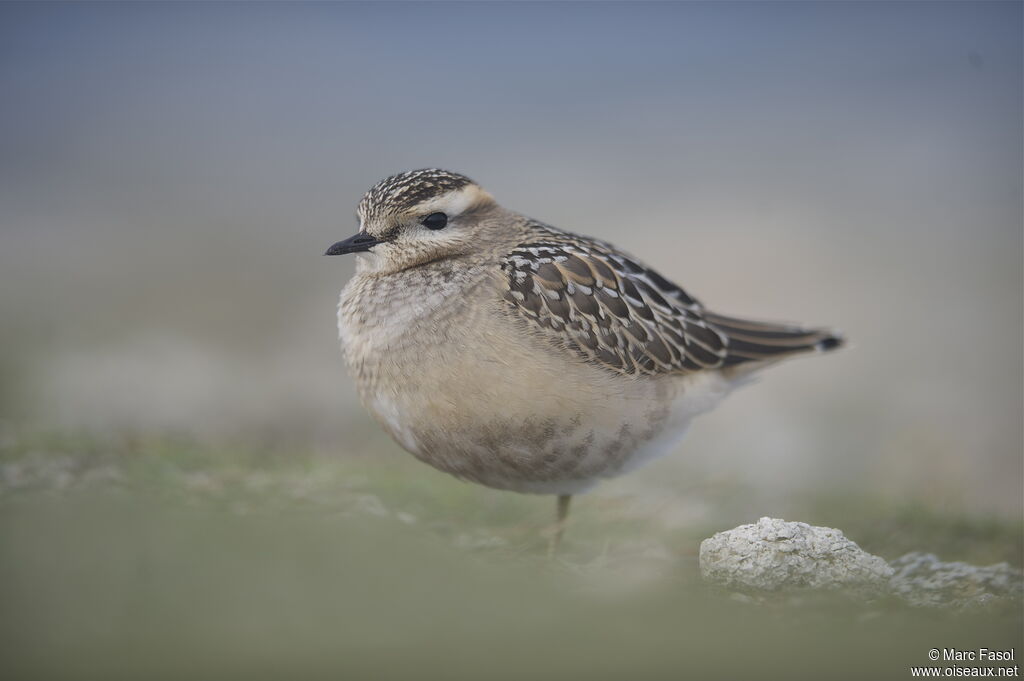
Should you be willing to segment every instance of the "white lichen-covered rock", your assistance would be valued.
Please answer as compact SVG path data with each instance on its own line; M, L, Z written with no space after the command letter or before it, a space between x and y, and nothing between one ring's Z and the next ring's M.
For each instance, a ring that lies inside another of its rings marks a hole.
M999 602L1019 601L1024 593L1024 577L1021 570L1004 563L983 567L976 566L961 562L942 562L933 554L913 551L891 562L891 566L896 570L890 582L892 592L912 605L924 607L964 607L968 608L993 605Z
M860 595L871 596L885 594L894 571L883 559L865 552L839 530L765 517L757 522L718 533L702 542L700 549L701 573L705 580L731 589L760 592L805 589L849 590Z

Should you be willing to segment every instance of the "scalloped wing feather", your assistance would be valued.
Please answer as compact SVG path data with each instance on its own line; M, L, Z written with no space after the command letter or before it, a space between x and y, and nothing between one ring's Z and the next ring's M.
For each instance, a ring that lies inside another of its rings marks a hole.
M625 375L683 373L728 367L745 362L769 361L795 352L836 347L840 339L826 331L805 329L797 326L744 320L706 312L698 301L654 271L605 243L538 226L536 237L519 245L504 257L501 267L508 285L503 295L512 308L555 344L605 368Z

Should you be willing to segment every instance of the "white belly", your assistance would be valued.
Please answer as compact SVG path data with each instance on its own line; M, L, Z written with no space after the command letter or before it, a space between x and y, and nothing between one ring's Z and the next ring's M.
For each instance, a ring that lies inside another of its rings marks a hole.
M565 376L533 375L534 384L524 383L520 371L508 370L508 376L488 378L489 394L475 393L479 400L464 400L467 383L454 376L436 378L429 384L430 399L414 392L386 395L382 390L366 402L370 411L400 445L422 461L456 476L495 488L538 494L578 494L586 491L602 479L626 473L673 450L698 415L713 408L733 388L730 382L717 373L687 377L663 377L655 386L649 378L629 383L626 389L557 404L547 399L552 382L563 383Z
M539 494L577 494L594 486L600 479L620 475L672 450L696 416L714 407L735 385L716 371L685 376L625 377L581 361L523 332L497 313L478 310L471 313L455 313L442 324L430 324L431 334L415 332L415 324L392 316L380 325L355 324L339 313L339 329L364 406L402 447L426 463L461 478L496 488Z

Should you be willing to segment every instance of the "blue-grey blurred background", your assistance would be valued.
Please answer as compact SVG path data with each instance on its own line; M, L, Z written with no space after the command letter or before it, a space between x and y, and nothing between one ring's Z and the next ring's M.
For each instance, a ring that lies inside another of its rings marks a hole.
M687 518L715 510L686 506L689 490L724 480L752 486L768 510L795 491L847 488L953 510L1020 517L1022 503L1022 49L1020 3L801 3L29 4L0 4L0 411L6 432L42 431L183 433L202 442L278 442L337 455L407 456L383 437L358 405L338 352L334 316L337 295L353 263L319 256L328 245L356 230L352 212L362 192L384 175L436 165L469 174L508 206L561 227L603 237L640 256L717 311L838 326L852 341L840 354L800 360L774 370L698 423L676 454L596 492L678 499Z

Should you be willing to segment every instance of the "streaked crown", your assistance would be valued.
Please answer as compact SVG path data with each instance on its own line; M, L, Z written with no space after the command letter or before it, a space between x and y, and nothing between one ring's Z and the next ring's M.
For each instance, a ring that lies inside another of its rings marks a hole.
M358 205L358 214L364 222L407 213L417 206L467 187L477 185L469 178L460 174L436 168L428 168L400 173L381 180L366 193Z

